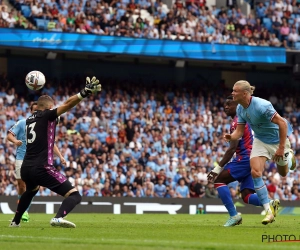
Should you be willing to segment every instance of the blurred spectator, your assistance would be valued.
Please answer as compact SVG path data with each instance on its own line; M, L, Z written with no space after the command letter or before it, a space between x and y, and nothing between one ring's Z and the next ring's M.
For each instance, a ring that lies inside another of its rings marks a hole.
M214 187L213 183L208 183L207 187L206 185L205 193L205 197L208 198L218 198L217 190Z
M154 187L154 197L165 197L166 193L166 187L163 183L164 179L163 177L160 177L158 181L158 185L157 183Z
M37 19L43 19L45 26L39 24L38 29L45 29L55 32L65 32L90 33L98 35L124 36L129 37L155 39L189 40L197 42L208 42L230 44L243 44L253 46L280 46L288 48L296 46L295 42L290 43L289 35L295 27L298 35L299 4L295 1L290 2L274 1L255 2L255 16L250 13L247 17L236 4L236 0L227 0L226 6L219 9L215 6L209 6L209 2L204 0L190 1L174 1L170 9L164 2L160 1L134 0L102 2L88 1L83 2L73 1L57 1L53 0L42 3L35 0L27 2L12 0L12 4L18 11L23 6L30 4L31 11L27 19L21 18L9 17L6 6L2 4L0 12L2 19L0 19L0 27L23 28L33 29ZM270 37L274 35L281 43L270 41ZM168 115L172 108L167 106L164 110ZM269 34L263 33L263 30L267 30ZM252 7L254 2L249 1Z
M203 204L198 204L197 209L197 210L196 214L205 214L205 212Z
M179 181L179 185L176 188L176 196L179 198L190 198L189 190L187 186L185 185L185 181L184 179L180 179Z

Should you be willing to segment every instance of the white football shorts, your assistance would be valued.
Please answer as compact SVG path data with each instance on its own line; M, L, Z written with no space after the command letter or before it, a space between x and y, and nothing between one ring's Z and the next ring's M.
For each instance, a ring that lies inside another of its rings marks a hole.
M276 152L279 146L279 144L267 144L263 142L256 138L254 138L252 149L250 156L250 159L256 157L265 156L268 160L272 159ZM275 163L278 164L280 166L284 166L288 163L288 159L291 148L291 145L289 139L287 138L285 143L285 147L283 159L282 159Z

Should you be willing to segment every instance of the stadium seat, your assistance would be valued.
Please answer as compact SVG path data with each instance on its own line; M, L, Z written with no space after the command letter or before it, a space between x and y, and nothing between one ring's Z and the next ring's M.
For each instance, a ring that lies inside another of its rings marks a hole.
M298 50L300 50L300 42L296 42L295 44L295 48Z
M49 21L48 20L40 19L36 18L35 20L37 28L40 30L47 30L47 26Z
M22 5L21 7L21 11L25 18L26 16L26 18L30 17L31 13L31 11L30 7L26 5Z

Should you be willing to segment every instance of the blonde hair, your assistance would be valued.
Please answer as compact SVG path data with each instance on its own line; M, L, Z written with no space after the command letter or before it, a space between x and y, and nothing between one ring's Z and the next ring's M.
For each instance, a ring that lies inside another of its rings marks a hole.
M37 102L38 108L40 110L49 109L50 106L54 104L54 102L52 98L50 96L46 95L41 95L43 96L40 96Z
M255 87L250 85L251 84L247 81L243 80L241 80L237 81L234 85L236 85L240 86L242 90L246 91L251 95L253 95L253 93L255 89Z

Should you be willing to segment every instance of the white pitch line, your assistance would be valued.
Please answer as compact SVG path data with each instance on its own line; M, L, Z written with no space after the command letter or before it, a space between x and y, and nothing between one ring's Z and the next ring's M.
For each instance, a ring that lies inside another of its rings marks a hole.
M0 238L26 238L35 239L39 239L52 240L50 239L59 240L69 240L73 238L68 238L56 237L52 237L36 236L25 236L9 235L0 235Z
M95 242L99 242L98 240L100 240L103 242L109 242L132 243L134 244L143 242L146 243L156 243L156 244L152 246L154 247L158 244L166 244L170 246L171 245L183 243L184 244L188 243L189 244L197 246L200 242L201 241L193 242L180 241L154 240L150 240L144 239L146 240L125 239L106 239L102 238L97 240L88 239L91 240ZM60 240L64 241L74 239L72 238L55 237L35 236L27 236L5 235L0 235L0 238L23 238L51 240ZM257 247L257 244L252 244L234 243L230 244L226 243L214 242L207 243L208 246L222 246L227 247L231 245L248 248L251 247ZM272 249L283 249L283 247L282 243L280 244L270 244L272 245ZM295 246L289 245L289 250L292 249L299 249L299 246ZM262 246L269 246L269 244L263 243L262 242Z

